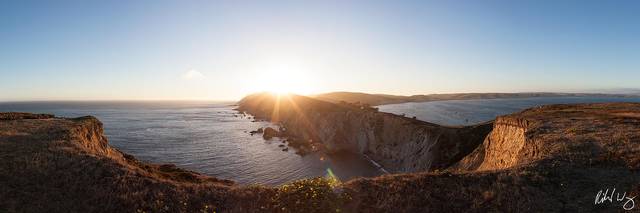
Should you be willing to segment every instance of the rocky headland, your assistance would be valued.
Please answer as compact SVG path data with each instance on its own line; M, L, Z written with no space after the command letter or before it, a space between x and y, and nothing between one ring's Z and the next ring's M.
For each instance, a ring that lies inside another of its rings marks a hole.
M379 112L374 108L346 103L336 104L327 102L304 96L290 95L280 97L269 93L261 93L246 97L239 102L237 110L243 113L248 113L259 119L268 120L278 124L289 141L305 144L315 147L320 147L327 152L349 152L365 155L382 166L384 170L394 173L403 172L429 171L446 168L461 159L472 151L481 143L492 128L492 122L472 126L446 127L410 118L387 113Z
M443 212L485 212L489 211L512 212L617 212L627 210L638 211L640 188L640 103L553 105L535 108L497 118L495 122L469 127L445 127L395 115L378 112L373 108L348 104L335 104L301 96L281 97L265 94L259 94L242 99L238 109L260 118L269 119L284 126L278 133L326 146L327 151L349 151L368 155L393 173L373 178L360 178L345 182L321 178L302 180L276 187L246 186L166 165L144 163L110 146L103 133L102 124L95 117L63 118L46 115L0 113L0 212Z

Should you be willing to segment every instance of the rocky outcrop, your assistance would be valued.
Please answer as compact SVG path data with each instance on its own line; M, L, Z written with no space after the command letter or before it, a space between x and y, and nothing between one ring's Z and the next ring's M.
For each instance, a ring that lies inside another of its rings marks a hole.
M532 164L538 164L542 162L552 162L556 164L564 164L593 166L599 164L622 164L635 169L640 168L640 156L633 154L640 152L638 128L640 124L638 120L640 105L628 103L613 104L554 105L552 105L529 109L519 113L499 117L495 120L494 129L480 146L451 169L478 171L504 169Z
M473 153L461 161L465 163L459 163L460 167L464 164L464 168L468 170L486 170L504 168L508 168L521 163L521 159L517 157L525 148L526 140L525 132L527 131L529 122L526 120L520 120L502 116L497 118L494 122L494 127L490 134L485 139L481 147L478 147Z
M398 172L405 172L426 171L445 168L457 161L469 153L482 142L491 129L492 123L463 127L447 127L396 115L347 104L335 104L306 97L293 95L284 97L279 97L266 93L249 96L240 101L238 110L252 114L257 118L270 120L276 122L286 129L286 134L308 142L321 143L328 152L348 151L366 155L384 167L387 171Z
M280 136L280 132L270 127L266 127L263 132L263 138L266 140L268 140L274 137L278 137Z

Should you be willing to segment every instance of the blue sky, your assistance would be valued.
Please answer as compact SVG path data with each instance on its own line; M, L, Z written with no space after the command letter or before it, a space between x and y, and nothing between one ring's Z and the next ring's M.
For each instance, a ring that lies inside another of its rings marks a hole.
M27 100L202 99L235 100L251 92L274 89L302 93L315 93L333 91L355 91L404 95L461 92L513 92L546 91L574 92L637 88L640 77L640 3L636 1L268 1L0 1L0 101Z

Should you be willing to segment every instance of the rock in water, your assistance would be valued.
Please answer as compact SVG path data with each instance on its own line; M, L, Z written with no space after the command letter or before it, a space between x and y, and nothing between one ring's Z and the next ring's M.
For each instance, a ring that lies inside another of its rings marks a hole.
M268 140L274 137L279 137L280 135L278 131L270 127L266 127L264 130L263 137L266 140Z
M251 135L259 133L263 133L263 128L260 128L256 130L250 132Z

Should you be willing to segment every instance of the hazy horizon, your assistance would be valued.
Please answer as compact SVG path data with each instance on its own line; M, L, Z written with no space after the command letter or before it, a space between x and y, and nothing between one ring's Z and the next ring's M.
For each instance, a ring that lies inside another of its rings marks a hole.
M144 1L126 2L104 1L14 1L1 3L0 12L0 101L127 101L132 100L165 101L180 100L235 101L250 93L268 91L314 94L339 91L400 95L447 93L581 92L592 93L640 93L638 85L640 59L640 30L635 22L640 19L640 3L632 1L601 2L583 1L484 1L461 1L457 2L415 1L390 2L378 1L325 1L317 2L277 1L273 2L195 1Z
M248 95L265 92L271 92L269 91L258 91L253 93L249 93L237 99L32 99L0 100L0 103L21 102L216 102L223 103L225 102L234 103L247 96ZM629 97L640 96L640 91L636 89L614 89L610 90L599 90L577 91L560 92L546 91L537 91L515 92L467 92L470 93L557 93L561 94L565 93L572 94L591 94L596 95L600 94L613 95L633 95ZM369 93L358 91L329 91L329 92L305 94L289 93L291 94L312 96L330 93L338 93L342 92L355 93L362 93L376 95L386 95L403 96L422 95L445 94L468 94L466 93L435 93L413 94L396 94L374 93Z

